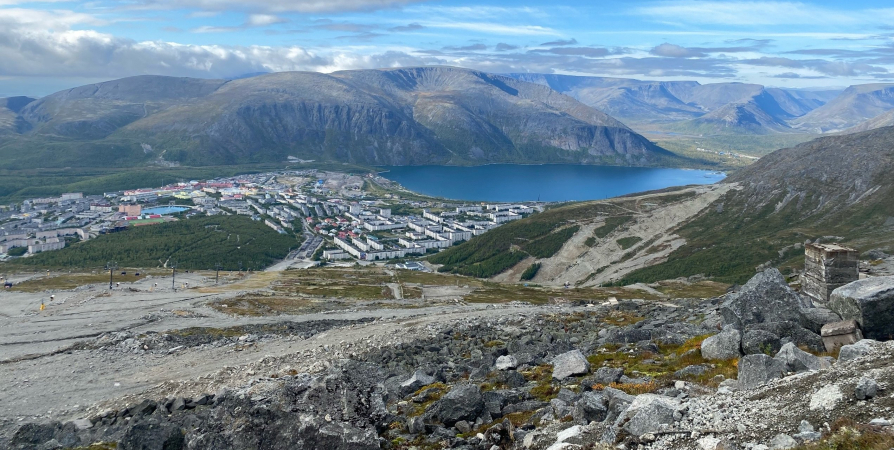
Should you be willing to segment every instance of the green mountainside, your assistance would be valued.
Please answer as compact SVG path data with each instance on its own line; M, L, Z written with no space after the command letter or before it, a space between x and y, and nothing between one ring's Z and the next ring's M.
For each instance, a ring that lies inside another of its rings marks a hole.
M684 162L602 112L547 87L502 76L451 67L343 71L327 74L308 72L275 73L237 80L206 80L153 76L134 77L70 89L28 103L18 110L0 109L0 168L14 170L63 167L110 168L176 164L202 166L284 162L290 156L312 160L377 165L520 163L581 163L642 166L679 165Z

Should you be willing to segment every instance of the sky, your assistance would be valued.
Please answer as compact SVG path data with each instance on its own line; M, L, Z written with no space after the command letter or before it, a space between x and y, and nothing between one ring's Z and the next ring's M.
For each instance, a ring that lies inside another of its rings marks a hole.
M293 71L329 71L438 65L450 65L497 73L526 72L664 80L694 80L704 83L736 81L791 88L842 87L857 84L894 81L894 2L877 0L843 1L790 1L608 0L545 0L531 1L481 0L201 0L47 1L0 0L0 96L19 95L41 96L67 88L123 77L146 74L211 78L233 78L264 72Z

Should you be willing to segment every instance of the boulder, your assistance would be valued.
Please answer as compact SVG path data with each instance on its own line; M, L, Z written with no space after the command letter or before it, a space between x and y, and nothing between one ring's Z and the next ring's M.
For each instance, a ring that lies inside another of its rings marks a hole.
M745 389L751 389L763 385L773 379L784 377L786 366L783 362L764 354L745 355L739 362L738 367L738 380L740 388Z
M602 393L608 403L608 410L605 421L614 421L626 410L636 397L614 388L605 388Z
M831 367L828 361L806 352L798 348L792 343L786 343L776 355L775 358L784 364L787 372L802 372L819 370Z
M789 321L797 323L801 321L800 309L803 303L799 295L789 287L781 273L776 268L770 268L756 275L750 280L737 292L729 295L728 299L721 305L720 312L724 325L732 325L737 329L744 329L747 325L772 321Z
M587 373L590 367L589 363L584 356L579 350L573 350L556 356L553 361L553 378L557 380L561 380L572 376L583 375Z
M863 336L858 324L854 319L847 320L829 323L824 325L821 329L821 335L827 352L833 352L841 347L845 345L850 345L862 340Z
M867 377L862 377L858 382L854 391L856 400L864 400L872 398L876 396L878 391L878 385L875 380Z
M691 365L674 372L673 376L679 378L690 377L695 377L703 375L711 370L712 366L705 364L701 364L699 365Z
M854 319L860 324L863 334L866 338L883 340L894 338L894 275L884 277L874 277L856 281L835 289L830 296L829 308L840 315L842 319Z
M433 419L449 427L461 420L465 420L473 422L486 410L484 399L478 386L471 384L461 384L454 387L449 392L436 402L432 406L425 414L428 418Z
M760 330L767 331L780 337L780 341L783 345L788 342L793 342L797 346L805 346L812 351L821 352L826 350L821 336L801 326L795 322L788 321L786 322L766 322L749 326L745 331Z
M581 423L585 425L591 422L600 422L606 419L608 411L608 404L607 400L601 392L585 392L575 405L572 412L572 416L576 422Z
M652 394L643 394L636 397L626 410L614 421L614 427L622 429L632 436L639 436L649 433L659 431L662 425L674 424L674 413L679 407L679 403L675 400L668 397Z
M400 384L401 395L405 396L418 390L423 387L435 383L435 378L426 374L426 373L420 370L416 370L410 378Z
M822 307L815 307L813 308L803 308L800 310L802 318L802 325L813 332L819 334L823 326L826 324L840 321L841 317L833 311Z
M513 356L511 355L499 356L496 361L494 366L496 370L507 370L514 369L518 367L518 360Z
M740 355L740 349L741 335L739 331L735 329L730 329L709 337L702 342L701 347L701 354L704 359L713 360L725 360L738 358Z
M777 434L768 444L769 450L785 450L794 448L799 444L796 440L790 436L786 434Z
M745 331L742 338L742 349L745 354L776 354L782 347L779 336L768 331L757 329Z
M167 422L162 423L154 419L149 420L136 423L127 429L119 444L119 448L125 449L144 450L182 450L185 446L185 436L182 430L175 425Z
M594 372L593 376L589 378L593 383L607 386L611 384L619 381L624 374L624 369L619 368L601 367Z
M873 345L877 343L877 341L870 339L863 339L851 345L845 345L840 348L838 360L840 362L855 359L869 354L872 349Z

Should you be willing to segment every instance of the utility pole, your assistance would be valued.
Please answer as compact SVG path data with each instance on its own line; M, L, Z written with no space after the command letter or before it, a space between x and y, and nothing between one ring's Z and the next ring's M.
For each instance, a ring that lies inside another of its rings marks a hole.
M215 284L218 284L219 282L219 274L220 270L222 267L222 265L218 262L215 267L216 269L216 277Z
M176 291L175 282L175 278L177 265L176 261L171 263L172 273L172 288L175 292Z
M117 270L118 266L116 262L112 261L108 261L105 269L109 270L110 279L109 284L109 289L112 290L113 288L113 274L114 270Z

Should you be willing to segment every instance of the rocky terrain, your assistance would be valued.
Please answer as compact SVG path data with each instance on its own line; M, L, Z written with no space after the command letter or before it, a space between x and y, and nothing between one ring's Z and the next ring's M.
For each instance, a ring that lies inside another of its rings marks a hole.
M836 312L813 303L790 288L777 270L769 269L719 298L658 301L628 300L541 307L516 303L462 311L462 307L400 319L307 322L299 325L280 322L264 326L153 333L105 333L70 349L74 357L185 354L197 359L212 348L249 351L252 346L289 341L289 349L246 364L224 367L207 375L164 382L144 390L35 419L1 419L0 446L13 449L38 448L200 449L217 448L274 449L558 449L639 448L662 449L786 449L812 442L869 437L880 443L893 442L891 384L894 380L894 345L866 339L826 355L818 332L823 323L841 320ZM876 278L875 298L890 299L894 278Z

